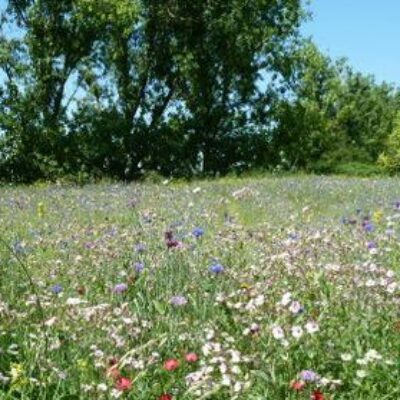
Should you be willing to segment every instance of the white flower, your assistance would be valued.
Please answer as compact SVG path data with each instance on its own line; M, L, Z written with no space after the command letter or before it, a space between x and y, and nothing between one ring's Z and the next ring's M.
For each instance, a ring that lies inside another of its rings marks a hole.
M396 291L397 287L398 286L396 282L393 282L389 284L386 289L388 293L392 294Z
M319 325L314 321L310 321L306 323L305 328L308 333L311 334L315 333L319 331Z
M290 344L288 340L284 339L282 340L281 341L281 345L286 348L289 347Z
M382 357L376 350L372 349L365 354L365 356L366 360L370 361L377 360L381 360L382 358Z
M272 334L275 339L280 340L284 338L285 336L283 329L279 326L274 326L272 329Z
M100 384L98 384L97 387L97 391L102 392L106 392L107 390L108 389L106 384L102 383Z
M302 337L304 332L302 328L299 326L293 326L291 329L292 336L297 339L298 339Z
M6 384L7 383L10 381L10 378L4 375L0 372L0 383Z
M254 300L254 304L257 306L261 306L265 303L265 299L264 295L261 295L257 296Z
M358 378L363 378L367 376L367 372L364 370L358 370L357 369L356 374Z
M69 298L66 300L66 303L67 305L71 305L72 306L81 304L86 303L88 302L79 298Z
M228 388L231 384L231 381L229 376L227 375L223 375L221 383L224 386L228 386Z
M294 301L290 304L289 309L293 314L298 314L301 310L302 309L301 305L298 301Z
M342 361L346 362L351 361L353 357L352 356L352 355L348 353L345 353L341 354L341 357Z
M234 365L231 369L231 372L236 375L240 375L241 374L241 370L239 366L238 365Z
M51 318L46 321L45 322L44 324L49 327L53 326L57 320L57 318L55 317L53 317Z
M231 359L232 363L236 364L240 362L241 361L240 352L239 352L235 350L231 350L230 352L231 356Z
M241 391L242 387L242 386L241 382L236 382L233 389L235 393L236 392L237 394L237 392Z
M112 389L110 394L112 398L117 398L121 397L124 393L123 391L120 391L116 389Z
M286 292L282 297L282 298L280 302L281 305L283 306L287 306L291 301L291 296L292 296L290 292Z

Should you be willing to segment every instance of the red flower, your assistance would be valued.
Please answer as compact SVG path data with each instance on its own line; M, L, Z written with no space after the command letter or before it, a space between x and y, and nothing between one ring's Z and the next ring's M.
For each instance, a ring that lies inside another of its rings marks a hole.
M169 359L164 362L164 368L168 371L172 371L176 370L179 366L180 364L178 360L174 359Z
M132 381L128 378L124 377L120 377L117 382L116 384L116 388L120 391L127 391L131 389L132 387Z
M292 381L290 385L291 388L297 391L300 391L304 389L305 385L306 385L304 381L298 380L296 381Z
M168 394L162 394L159 398L159 400L173 400L173 399L172 395Z
M190 363L194 363L194 362L198 361L198 355L196 353L192 352L191 353L187 353L185 356L185 360Z
M314 390L311 395L311 400L325 400L325 398L323 394L323 393L318 390Z

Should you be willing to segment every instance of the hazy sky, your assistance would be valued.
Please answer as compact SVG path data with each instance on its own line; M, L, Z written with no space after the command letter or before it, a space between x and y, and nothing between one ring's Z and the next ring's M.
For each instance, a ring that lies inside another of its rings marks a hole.
M400 0L312 0L310 8L313 13L313 20L304 26L303 31L306 35L312 35L315 41L323 51L327 52L333 57L347 57L354 68L362 72L374 74L378 81L386 80L400 85Z
M384 80L400 84L400 0L311 0L311 10L313 14L313 20L304 25L303 31L307 36L311 35L323 51L327 52L333 57L347 57L351 65L361 72L374 74L379 81ZM0 8L5 5L6 0L0 0Z

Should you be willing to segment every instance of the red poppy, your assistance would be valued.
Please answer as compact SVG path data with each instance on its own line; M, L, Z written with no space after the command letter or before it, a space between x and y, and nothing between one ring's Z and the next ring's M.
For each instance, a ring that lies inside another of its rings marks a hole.
M325 398L323 394L323 393L318 390L314 390L311 395L311 400L325 400Z
M187 353L185 356L185 360L190 363L194 363L194 362L198 361L198 355L196 353L192 352L191 353Z
M306 384L305 382L301 380L296 380L298 381L292 381L290 385L291 388L297 391L299 391L303 390Z
M132 381L128 378L124 377L120 377L117 382L116 384L116 388L120 391L127 391L131 389L132 387Z
M178 360L174 359L169 359L164 362L164 368L168 371L172 371L176 370L179 366L180 364Z
M159 398L159 400L173 400L173 399L172 395L168 394L162 394Z

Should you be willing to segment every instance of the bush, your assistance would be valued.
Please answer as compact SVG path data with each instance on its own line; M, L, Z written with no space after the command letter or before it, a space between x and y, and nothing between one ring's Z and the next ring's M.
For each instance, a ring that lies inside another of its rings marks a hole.
M372 164L363 163L359 162L350 162L341 164L334 166L332 172L335 174L351 176L369 177L372 176L381 175L383 171L379 166Z

